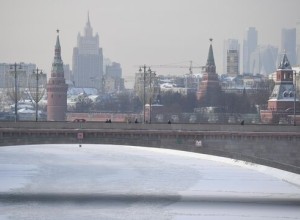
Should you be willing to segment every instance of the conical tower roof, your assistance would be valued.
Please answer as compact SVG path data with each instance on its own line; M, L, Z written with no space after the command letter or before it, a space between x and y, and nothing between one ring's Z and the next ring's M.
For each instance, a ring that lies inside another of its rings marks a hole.
M212 43L212 38L210 38L210 42L211 42L210 44L208 56L207 60L207 64L205 65L210 66L215 66L214 56L213 52Z
M208 39L210 40L210 44L209 49L207 61L205 69L206 69L206 73L210 74L208 75L214 74L216 73L216 69L214 57L212 45L212 38Z
M56 77L60 75L64 76L63 66L63 62L61 56L61 49L59 35L59 30L57 30L57 35L55 47L55 51L54 60L52 66L51 76L54 77L54 76Z
M59 35L59 30L57 30L57 37L55 46L55 50L54 63L60 63L62 62L61 57L61 49Z
M278 68L279 69L284 69L291 70L292 68L286 54L286 52L283 56Z

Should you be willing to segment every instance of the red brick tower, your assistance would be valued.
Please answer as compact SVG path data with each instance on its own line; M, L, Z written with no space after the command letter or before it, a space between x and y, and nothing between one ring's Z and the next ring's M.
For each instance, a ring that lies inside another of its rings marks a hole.
M58 34L57 37L55 48L55 53L54 60L52 65L51 76L48 81L47 88L47 120L50 121L65 121L67 108L67 93L68 87L65 81L64 75L63 64L61 57L61 50L59 38ZM59 33L58 29L56 33Z
M212 39L210 39L210 44L207 62L205 68L205 73L203 74L202 81L200 84L199 89L197 93L197 98L199 101L200 106L205 107L216 107L221 105L220 100L221 102L221 88L219 83L218 74L216 73L216 69L212 45Z
M299 99L295 99L295 93L293 81L293 71L285 53L276 72L276 79L274 88L272 93L268 101L268 110L261 110L260 115L261 113L261 121L264 123L279 123L280 119L287 119L287 115L293 115L294 109L294 105L295 103L296 109L300 109L300 104Z

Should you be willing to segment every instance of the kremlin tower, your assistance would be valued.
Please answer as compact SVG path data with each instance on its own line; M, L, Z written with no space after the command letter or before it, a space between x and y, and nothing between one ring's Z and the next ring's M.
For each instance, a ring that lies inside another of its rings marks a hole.
M295 91L293 81L293 71L289 61L285 53L282 59L276 72L276 79L274 88L272 93L268 101L268 110L260 110L261 117L261 121L268 124L273 123L277 124L283 119L289 121L287 117L293 115L295 109L300 109L300 104L299 99L296 99L295 95Z
M221 105L221 88L219 83L218 74L216 73L216 69L212 45L212 39L210 39L211 44L210 44L208 56L207 61L205 68L205 72L203 75L202 80L197 93L197 98L201 107L217 107Z
M49 79L47 86L47 120L50 121L65 121L67 108L67 93L68 87L65 81L64 75L63 64L61 57L61 50L59 38L58 34L57 37L55 48L55 53L54 60L52 65L51 76ZM57 33L59 33L59 30L57 30Z

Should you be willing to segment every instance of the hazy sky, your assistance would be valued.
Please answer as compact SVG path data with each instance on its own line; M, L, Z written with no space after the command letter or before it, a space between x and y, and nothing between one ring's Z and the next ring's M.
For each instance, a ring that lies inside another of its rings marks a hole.
M230 38L239 39L241 46L246 28L251 26L256 27L258 34L258 44L270 44L280 47L281 28L292 28L296 26L296 22L300 17L300 0L150 0L37 0L0 0L0 25L1 29L0 42L0 62L29 62L34 63L49 74L54 55L54 48L56 36L56 29L60 29L60 36L62 51L62 58L65 64L72 66L72 52L77 43L77 36L78 32L82 33L87 20L87 14L89 10L91 24L95 33L99 33L100 45L103 49L104 56L122 64L123 74L128 82L133 79L134 74L139 65L181 63L188 66L188 60L193 60L194 65L205 65L207 57L209 44L209 38L214 38L213 42L217 71L222 71L223 53L223 40ZM154 69L159 73L176 72L188 72L188 69Z

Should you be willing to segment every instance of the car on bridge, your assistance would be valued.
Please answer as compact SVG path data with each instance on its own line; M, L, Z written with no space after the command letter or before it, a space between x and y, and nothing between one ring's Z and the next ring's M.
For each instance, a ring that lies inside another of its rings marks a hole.
M86 119L74 119L73 122L86 122Z

